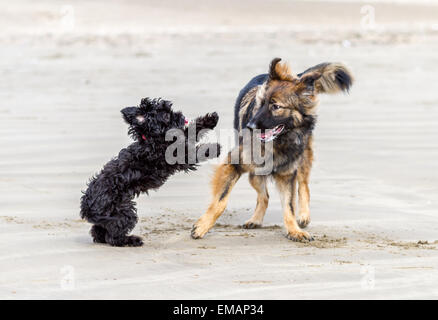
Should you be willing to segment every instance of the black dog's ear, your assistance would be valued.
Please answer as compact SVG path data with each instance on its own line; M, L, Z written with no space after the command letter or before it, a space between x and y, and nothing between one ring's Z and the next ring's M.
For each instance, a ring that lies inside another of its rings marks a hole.
M139 108L137 107L127 107L123 109L122 108L121 112L124 119L129 125L140 124L141 124L145 121L145 117L139 113Z
M351 73L343 64L337 63L322 63L320 64L308 69L302 73L298 75L300 82L309 94L330 93L328 94L336 93L341 91L348 92L353 82L353 77Z

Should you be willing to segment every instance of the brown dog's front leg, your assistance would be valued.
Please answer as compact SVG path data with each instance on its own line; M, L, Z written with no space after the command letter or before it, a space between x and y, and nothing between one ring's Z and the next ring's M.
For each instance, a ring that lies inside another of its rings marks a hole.
M313 240L309 233L301 229L298 224L295 218L296 202L296 171L293 175L275 175L274 177L277 186L279 190L283 209L284 222L287 232L287 238L291 240L296 241L304 242Z
M301 228L305 228L310 222L310 212L309 205L310 201L309 180L310 173L312 165L313 159L312 138L310 138L306 149L304 152L304 157L302 162L300 166L297 171L298 189L299 210L299 214L298 223Z
M211 229L226 207L230 192L240 177L241 175L241 170L239 165L229 164L228 163L219 165L216 170L212 181L213 199L205 214L200 217L193 227L191 234L192 238L197 239L201 238Z

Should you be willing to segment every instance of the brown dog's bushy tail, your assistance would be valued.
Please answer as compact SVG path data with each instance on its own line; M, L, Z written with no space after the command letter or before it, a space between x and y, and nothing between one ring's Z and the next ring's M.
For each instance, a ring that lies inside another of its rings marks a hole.
M322 63L308 69L302 73L298 75L301 81L313 86L316 93L327 93L331 94L336 93L341 91L348 92L353 83L354 79L349 69L344 65L340 63Z

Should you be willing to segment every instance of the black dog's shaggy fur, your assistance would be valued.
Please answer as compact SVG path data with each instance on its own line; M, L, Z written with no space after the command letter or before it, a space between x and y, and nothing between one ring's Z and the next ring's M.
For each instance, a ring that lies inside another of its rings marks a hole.
M144 98L139 107L127 107L121 111L124 119L129 125L129 134L137 141L121 150L118 156L107 163L99 174L91 179L81 199L81 217L93 224L91 232L94 242L107 243L113 246L141 246L143 243L140 237L127 234L133 229L137 222L137 217L134 198L143 192L158 188L164 184L168 177L179 171L188 171L195 170L198 162L217 156L221 150L219 144L203 145L189 145L198 142L201 136L192 139L188 139L188 130L189 126L195 126L197 132L203 129L212 130L218 122L218 117L216 113L208 114L193 121L187 127L185 118L181 112L175 112L171 110L172 103L165 100ZM203 159L196 158L194 163L183 162L185 163L168 164L165 158L166 149L175 141L165 141L166 132L171 129L180 129L184 132L186 152L192 146L197 151L202 146L208 150L217 150L216 154L209 155L207 151Z

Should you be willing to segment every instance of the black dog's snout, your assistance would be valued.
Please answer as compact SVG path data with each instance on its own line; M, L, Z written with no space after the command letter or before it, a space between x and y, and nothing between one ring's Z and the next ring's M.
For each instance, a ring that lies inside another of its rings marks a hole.
M134 119L137 114L138 107L125 107L125 108L121 110L122 115L124 119L128 124L132 124Z

